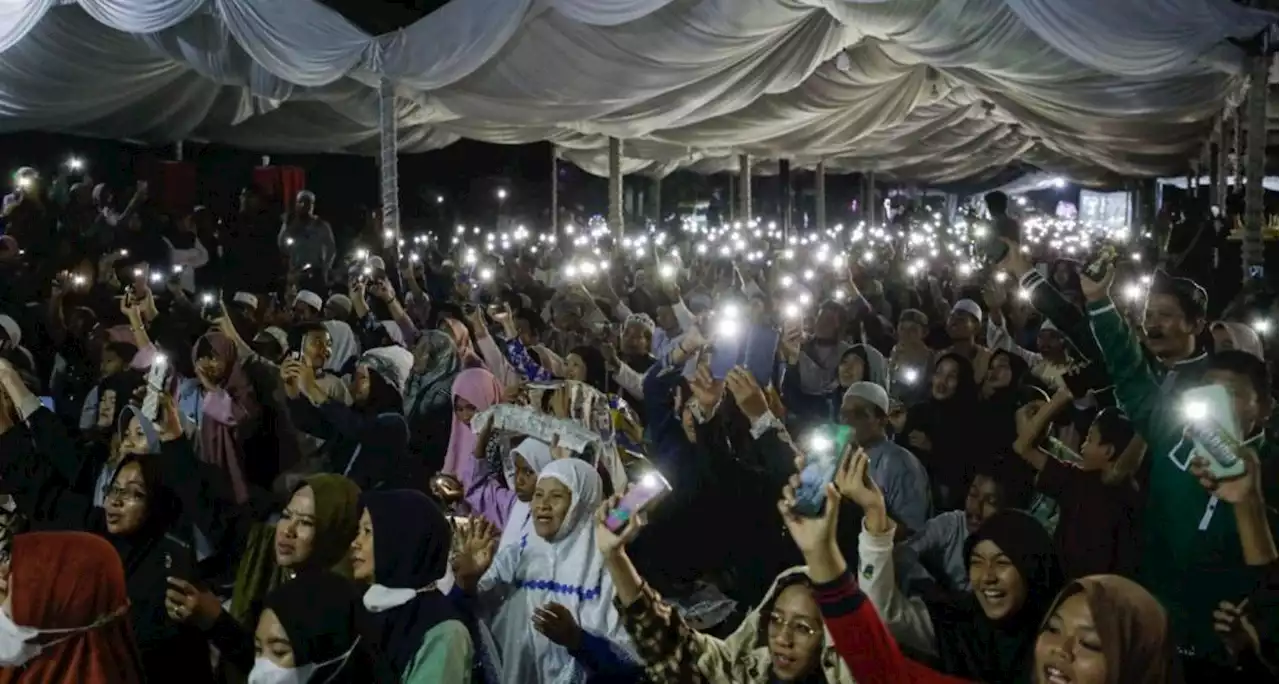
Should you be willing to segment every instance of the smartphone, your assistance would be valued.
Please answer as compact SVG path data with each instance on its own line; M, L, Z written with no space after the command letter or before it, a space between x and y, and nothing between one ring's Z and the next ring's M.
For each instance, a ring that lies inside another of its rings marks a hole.
M840 460L853 434L852 427L835 424L825 424L809 437L805 445L805 464L800 473L800 484L795 493L794 511L799 515L807 517L817 517L822 514L826 499L826 485L833 481L838 471Z
M760 325L752 325L749 329L746 343L743 349L740 364L750 372L761 387L767 387L772 381L778 344L781 337L780 332L773 328Z
M610 511L605 522L606 528L615 533L621 533L625 528L630 520L640 513L646 510L672 490L669 484L657 471L651 471L644 474L637 483L633 484L623 496L617 506Z
M201 316L206 320L214 320L221 316L220 298L217 294L210 292L206 292L201 295Z
M192 545L170 534L165 534L163 540L165 572L167 576L179 578L189 583L195 584L198 579L196 555Z
M1110 245L1104 245L1099 251L1097 255L1083 270L1084 275L1094 282L1100 282L1110 271L1117 257L1117 252L1114 246Z
M1182 395L1182 410L1186 423L1185 432L1194 444L1193 453L1205 457L1209 464L1209 470L1217 479L1242 476L1246 470L1245 463L1236 455L1236 449L1242 441L1231 398L1224 387L1214 384L1210 384L1185 390Z
M55 404L53 396L40 396L39 400L42 406L50 411L55 411Z
M142 406L142 413L149 420L154 422L158 415L160 394L165 391L166 383L169 367L169 361L165 355L159 353L154 359L148 373L146 390Z
M743 351L742 339L735 337L717 339L712 345L709 369L713 379L724 380L729 372L738 364Z
M1018 221L1008 217L998 217L992 223L985 238L980 241L976 245L989 264L996 264L1003 260L1008 254L1009 245L1000 238L1004 238L1016 244L1020 239Z

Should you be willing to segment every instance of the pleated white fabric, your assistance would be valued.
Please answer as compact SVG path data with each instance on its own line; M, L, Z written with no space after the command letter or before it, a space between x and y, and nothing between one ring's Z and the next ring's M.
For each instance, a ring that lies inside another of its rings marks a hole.
M1228 39L1247 38L1275 25L1275 15L1225 0L509 0L455 0L400 31L373 37L315 0L0 0L0 132L39 129L158 142L202 138L268 151L377 153L377 78L389 77L401 97L399 132L403 152L426 151L465 137L507 144L549 139L563 148L563 157L596 174L605 171L607 137L624 138L624 172L662 175L683 166L709 172L735 169L737 153L792 158L799 169L825 159L830 171L867 170L937 182L973 177L1021 160L1058 173L1147 175L1180 168L1199 149L1214 115L1243 92L1243 51Z

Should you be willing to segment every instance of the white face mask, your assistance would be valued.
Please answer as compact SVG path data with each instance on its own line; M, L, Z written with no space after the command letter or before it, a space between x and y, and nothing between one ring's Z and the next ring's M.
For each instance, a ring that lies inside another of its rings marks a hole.
M316 670L334 663L344 663L354 650L359 641L359 637L347 651L335 658L318 663L311 663L293 668L285 668L264 657L259 657L255 659L254 665L248 677L247 684L307 684ZM329 682L343 669L343 665L338 665L322 684Z
M36 658L45 650L80 633L90 631L106 624L127 612L128 603L119 609L87 626L78 628L40 629L17 625L12 619L6 610L0 609L0 667L22 667ZM34 643L37 637L45 634L66 634L62 637L46 643Z
M419 594L429 590L434 590L435 583L421 589L391 588L378 584L373 584L367 589L362 598L364 606L372 613L380 613L405 604L412 600Z

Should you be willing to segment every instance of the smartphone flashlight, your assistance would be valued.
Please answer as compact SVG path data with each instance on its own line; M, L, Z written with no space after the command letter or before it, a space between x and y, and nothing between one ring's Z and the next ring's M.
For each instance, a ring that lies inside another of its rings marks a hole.
M214 295L210 293L205 293L201 295L201 301L203 305L208 306L212 305L216 299Z
M809 437L807 441L808 450L812 452L822 453L829 452L835 443L829 438L821 434L814 434Z
M780 282L783 287L790 287L794 284L794 279L791 275L786 275L781 278Z
M367 249L361 248L356 251L356 258L359 260L365 260L369 258L369 253Z
M414 252L409 254L409 258L410 262L415 263L420 262L420 257L418 253Z
M386 229L383 233L384 239L389 240L394 237L394 231L390 229Z
M739 321L733 318L722 318L717 323L716 332L718 337L728 339L736 337L740 330L740 325Z
M740 312L738 306L733 303L727 303L722 306L721 312L721 316L727 319L737 319Z
M488 282L492 280L494 274L492 269L488 268L485 268L480 270L479 274L480 280L484 282Z
M82 170L84 166L84 161L77 157L72 157L67 160L67 167L72 171L78 171Z
M164 274L157 272L152 272L149 278L150 282L154 284L158 284L164 280Z
M73 285L78 286L82 286L85 284L86 280L85 276L78 274L72 276L72 281Z
M1143 288L1137 284L1130 284L1125 287L1124 292L1126 299L1136 302L1142 298L1143 292Z
M919 370L913 367L907 367L902 370L901 377L903 382L910 385L916 383L919 379Z
M174 275L181 274L184 268L182 265L173 265L171 270Z
M669 280L674 279L676 272L675 266L670 264L663 264L660 268L660 277L665 280Z
M143 277L144 273L143 269L139 268L135 268L133 271L133 275L135 278L139 278Z
M295 241L293 237L287 237L285 241L286 246L290 246L294 245Z
M15 181L18 188L25 190L30 188L32 184L31 178L26 176L19 176Z
M833 299L836 301L844 301L846 295L843 289L835 289L832 293Z
M795 303L789 303L784 306L783 311L785 317L789 319L796 319L800 317L801 310L799 305Z
M1006 273L1002 271L995 273L995 281L998 283L1003 283L1007 281L1008 277Z
M832 269L838 271L845 267L845 258L841 255L837 255L832 257L830 262Z
M1272 329L1272 321L1268 318L1259 318L1252 321L1251 326L1259 335L1268 335Z
M658 477L651 473L647 473L639 479L638 485L647 489L652 489L657 487L661 483Z
M373 271L372 267L366 266L361 269L362 275L367 277L372 275Z
M576 266L571 264L566 266L564 270L565 276L568 278L573 278L577 277L578 270Z
M1188 420L1197 421L1205 420L1210 412L1208 406L1205 402L1192 400L1184 402L1182 406L1182 413Z

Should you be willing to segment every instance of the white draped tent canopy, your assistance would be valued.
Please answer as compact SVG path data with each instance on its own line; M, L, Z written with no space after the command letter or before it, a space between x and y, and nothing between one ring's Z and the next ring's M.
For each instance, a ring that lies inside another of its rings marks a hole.
M455 0L401 30L373 37L316 0L0 0L0 132L44 130L156 143L201 139L269 152L378 153L378 82L385 77L398 93L399 148L405 154L436 149L462 138L510 144L547 140L558 145L563 157L596 174L606 171L608 137L624 139L624 172L661 175L682 167L709 172L736 168L736 154L792 159L799 168L824 160L832 171L870 170L929 182L981 177L1019 160L1066 176L1153 175L1180 169L1199 151L1215 116L1244 92L1244 52L1228 39L1247 38L1275 23L1275 15L1222 0Z

